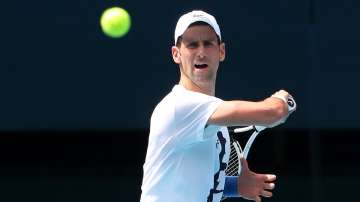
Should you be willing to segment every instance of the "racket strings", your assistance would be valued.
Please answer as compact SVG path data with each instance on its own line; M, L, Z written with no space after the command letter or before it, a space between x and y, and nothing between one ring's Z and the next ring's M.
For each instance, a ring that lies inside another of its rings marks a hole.
M229 159L228 164L226 171L225 171L227 176L235 176L239 175L239 164L240 166L239 156L241 151L241 147L239 145L236 141L236 140L231 139L230 147L231 150Z
M229 165L228 165L230 168L236 166L237 166L238 161L238 157L236 151L237 150L232 150L231 154L230 155Z

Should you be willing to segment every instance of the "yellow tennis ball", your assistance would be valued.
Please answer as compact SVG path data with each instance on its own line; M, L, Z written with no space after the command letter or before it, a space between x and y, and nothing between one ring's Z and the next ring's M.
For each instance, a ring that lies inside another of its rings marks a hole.
M131 26L131 20L130 16L126 10L122 8L118 7L113 7L105 10L102 15L100 21L101 27L103 31L106 35L110 37L117 38L121 37L128 33L129 30Z

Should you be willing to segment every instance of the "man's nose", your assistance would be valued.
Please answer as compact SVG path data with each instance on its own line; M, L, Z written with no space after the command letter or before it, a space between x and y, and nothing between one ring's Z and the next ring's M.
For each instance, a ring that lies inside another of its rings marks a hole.
M198 57L202 59L203 57L204 59L206 55L205 52L205 47L202 45L200 45L198 49Z

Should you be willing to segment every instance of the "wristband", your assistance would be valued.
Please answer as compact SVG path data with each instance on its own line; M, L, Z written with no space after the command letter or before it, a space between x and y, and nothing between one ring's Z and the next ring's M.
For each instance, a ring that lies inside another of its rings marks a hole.
M240 196L238 192L238 176L226 176L225 179L225 184L223 194L226 197L238 197Z
M274 96L270 96L272 97L280 99L284 101L288 108L288 113L290 114L296 110L297 106L295 100L291 97L290 96L287 100L285 97L277 95L272 95Z
M277 98L283 100L286 105L288 105L287 100L285 97L277 95L272 95L271 97Z

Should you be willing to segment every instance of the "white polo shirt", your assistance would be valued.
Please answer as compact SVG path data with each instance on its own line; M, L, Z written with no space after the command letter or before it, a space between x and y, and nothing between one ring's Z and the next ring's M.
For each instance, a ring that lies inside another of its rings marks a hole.
M225 171L230 152L229 135L226 127L210 125L206 125L208 120L222 101L215 97L187 90L182 85L176 85L170 93L158 104L153 113L151 119L149 140L145 163L143 166L144 173L142 187L141 202L217 202L221 200L225 179Z

